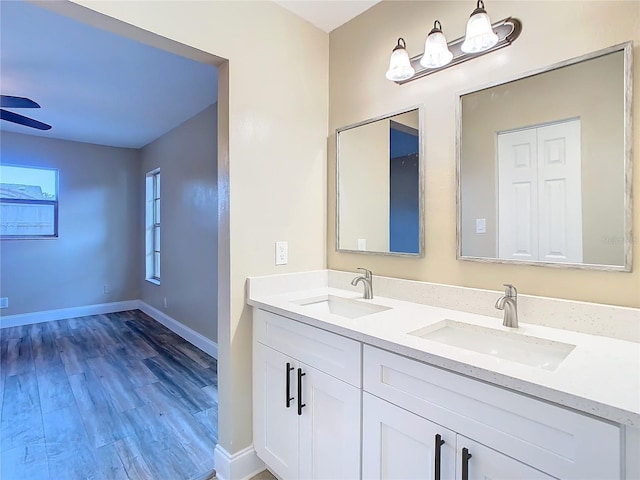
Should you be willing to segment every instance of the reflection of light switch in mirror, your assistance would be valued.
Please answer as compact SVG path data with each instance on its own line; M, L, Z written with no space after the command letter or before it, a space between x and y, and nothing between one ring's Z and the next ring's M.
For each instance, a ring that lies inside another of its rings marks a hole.
M366 239L358 239L357 242L357 247L359 251L365 251L366 249Z
M476 233L478 234L482 234L486 233L486 219L482 218L480 219L476 219Z

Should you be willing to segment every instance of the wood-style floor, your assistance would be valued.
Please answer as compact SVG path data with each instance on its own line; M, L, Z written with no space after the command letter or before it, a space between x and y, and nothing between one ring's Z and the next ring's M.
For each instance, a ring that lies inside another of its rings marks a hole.
M213 470L213 453L217 438L217 365L215 360L138 310L0 329L0 479L5 480L39 480L132 479L175 480L207 478Z

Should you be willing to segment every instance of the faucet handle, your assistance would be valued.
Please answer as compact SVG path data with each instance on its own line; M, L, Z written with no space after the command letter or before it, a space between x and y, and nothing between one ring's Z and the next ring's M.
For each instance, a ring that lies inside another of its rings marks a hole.
M359 270L363 271L365 278L369 281L373 280L372 279L372 272L366 268L358 267L357 270Z
M517 297L517 290L515 286L511 284L502 284L505 288L505 295L509 297Z

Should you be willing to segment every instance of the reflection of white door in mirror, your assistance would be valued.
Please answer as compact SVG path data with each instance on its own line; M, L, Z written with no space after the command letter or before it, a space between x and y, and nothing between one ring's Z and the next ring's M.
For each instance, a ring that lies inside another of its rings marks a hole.
M497 136L498 202L498 258L531 261L541 261L561 263L582 263L582 205L581 180L580 119L542 125L506 132L499 132Z

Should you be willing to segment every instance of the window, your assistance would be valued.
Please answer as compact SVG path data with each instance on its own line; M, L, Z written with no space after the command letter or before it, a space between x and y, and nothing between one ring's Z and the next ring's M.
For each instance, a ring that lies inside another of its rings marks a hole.
M6 239L13 238L54 238L58 236L58 171L55 169L0 165L0 238Z
M151 282L156 284L160 284L160 233L161 229L160 216L160 169L156 169L146 174L146 213L145 217L146 229L146 279Z

